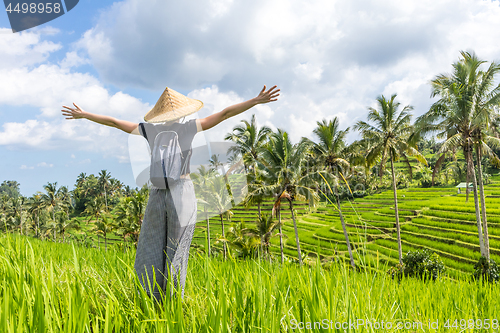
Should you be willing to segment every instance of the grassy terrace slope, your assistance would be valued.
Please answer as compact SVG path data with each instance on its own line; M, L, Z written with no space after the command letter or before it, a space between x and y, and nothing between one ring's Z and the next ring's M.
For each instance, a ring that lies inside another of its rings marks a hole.
M403 253L411 250L427 248L438 253L448 268L449 277L471 274L474 262L480 257L475 217L474 202L472 193L467 204L464 193L457 195L455 187L447 188L412 188L398 191L402 233ZM361 255L369 264L376 266L377 255L381 262L394 263L398 261L393 198L392 190L379 194L355 200L351 203L343 202L342 207L357 260ZM323 204L312 210L304 203L297 203L297 208L299 235L302 251L313 257L319 255L322 260L332 260L336 255L344 259L348 254L338 213L333 206ZM486 195L491 254L492 258L500 263L500 177L493 177L493 182L485 187ZM297 256L293 226L289 210L284 210L285 254L292 257ZM257 216L257 207L246 210L241 207L234 209L233 221L244 221L251 227ZM193 244L198 245L204 244L206 224L198 223ZM219 218L212 218L210 224L212 239L221 233ZM279 238L272 238L272 252L279 255ZM262 212L270 212L273 203L269 201L262 206Z
M88 332L172 333L209 332L338 332L343 330L334 328L337 323L356 323L351 332L497 332L500 307L499 286L461 281L440 281L436 283L425 283L417 279L405 279L397 284L386 274L373 275L366 272L354 272L340 266L330 270L287 263L270 265L267 261L248 260L244 261L229 260L225 261L194 254L189 263L185 298L166 299L160 307L140 289L133 267L135 251L103 251L98 249L44 241L23 236L5 234L0 236L0 302L0 333L32 332L63 333ZM328 328L311 330L295 329L292 321L317 322L323 319L328 320ZM475 318L490 322L490 329L465 329L466 323L459 321L464 318ZM391 322L393 329L375 329L358 319L369 319L372 323ZM430 320L440 324L438 330L428 329Z

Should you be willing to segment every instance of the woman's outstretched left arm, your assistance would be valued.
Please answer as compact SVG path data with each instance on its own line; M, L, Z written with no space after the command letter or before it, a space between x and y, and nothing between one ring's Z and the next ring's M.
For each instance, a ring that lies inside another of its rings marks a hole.
M279 90L276 85L266 91L266 86L264 86L258 96L247 101L230 106L219 112L209 116L205 118L200 119L200 123L202 130L206 130L215 126L221 122L227 119L243 112L251 108L256 105L276 101L279 94L280 88Z

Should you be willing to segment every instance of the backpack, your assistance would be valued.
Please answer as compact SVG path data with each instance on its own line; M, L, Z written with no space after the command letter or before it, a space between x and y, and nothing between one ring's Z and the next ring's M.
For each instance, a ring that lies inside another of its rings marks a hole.
M164 189L168 188L168 182L179 180L181 175L185 173L186 165L182 165L183 155L179 142L177 133L173 131L162 131L156 135L151 153L150 178L151 183L156 187Z

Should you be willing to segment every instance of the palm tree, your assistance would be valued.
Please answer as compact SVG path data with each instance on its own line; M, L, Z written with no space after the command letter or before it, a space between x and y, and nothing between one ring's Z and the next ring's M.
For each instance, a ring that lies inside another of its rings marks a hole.
M19 226L18 220L16 220L17 211L15 205L14 207L15 202L15 198L10 197L7 193L2 193L0 199L1 208L2 212L2 216L1 220L3 229L4 227L6 231L9 230L15 231Z
M66 216L66 220L69 221L69 215L70 211L73 207L73 205L71 195L66 186L61 186L59 195L60 199L60 205L61 207L64 211Z
M279 226L279 222L273 219L272 215L263 214L265 215L259 217L256 222L256 229L249 229L248 233L257 237L260 239L260 246L262 255L267 254L270 261L271 259L269 249L270 241L272 234Z
M486 208L484 202L484 190L482 190L482 181L480 181L481 211L479 207L476 174L473 159L473 148L475 148L478 161L478 166L481 171L477 173L482 177L482 168L480 159L484 153L495 159L488 145L498 145L498 139L489 135L489 128L495 126L496 110L500 102L500 85L494 87L495 76L500 70L499 64L491 63L486 72L479 69L486 62L481 60L473 53L461 51L461 59L453 64L453 72L449 74L441 74L432 80L432 96L440 96L439 100L432 105L429 111L417 120L420 133L438 132L438 137L447 138L439 152L441 154L461 148L465 157L467 168L466 191L468 200L469 188L468 184L470 179L472 180L479 242L482 255L489 259L489 243L487 233ZM481 223L481 216L484 224ZM485 230L483 235L483 226Z
M263 126L259 129L256 123L255 113L253 114L250 121L242 120L243 125L234 126L232 133L228 133L225 137L225 140L229 140L234 142L236 146L230 148L228 153L232 152L236 154L242 154L246 170L253 170L253 173L248 175L250 178L248 182L249 186L251 187L253 183L259 181L257 174L257 162L261 157L262 153L262 149L266 143L272 131L269 127ZM255 195L246 198L246 207L256 204L258 208L259 218L261 214L261 207L264 197L251 190L249 192L255 193Z
M129 197L122 198L116 208L116 216L115 227L118 234L122 236L124 244L125 245L127 236L130 236L133 240L135 246L137 243L147 203L148 192L142 190L134 193Z
M63 213L65 212L59 212L59 217L57 222L56 227L59 232L59 235L62 236L63 240L61 241L65 242L65 238L66 232L72 229L80 230L80 224L78 220L74 219L68 219L66 214Z
M92 200L87 202L85 207L86 207L83 213L90 217L89 218L85 224L89 224L92 219L95 218L95 223L99 223L100 218L105 212L103 205L102 197L97 196Z
M8 195L4 193L3 193L1 194L0 195L0 208L2 212L2 224L6 226L7 220L7 212L9 208L9 199L10 199Z
M127 197L131 196L133 191L133 190L129 185L125 185L127 186L123 187L123 195Z
M309 172L306 163L309 156L310 145L310 141L303 138L299 143L292 145L287 132L278 128L278 132L272 134L262 153L262 160L259 164L262 180L257 189L258 193L268 193L275 197L275 203L273 207L273 213L280 210L281 200L285 199L288 201L294 225L299 263L302 265L302 258L296 221L293 202L298 199L305 200L307 199L314 205L319 198L315 190L317 183L314 179L314 174ZM280 222L280 235L282 233ZM280 240L282 245L282 236Z
M227 134L224 139L232 141L236 143L236 147L232 148L238 153L241 153L246 167L251 169L255 169L255 163L260 157L262 148L267 141L268 137L273 131L267 126L264 126L259 129L256 123L255 113L253 114L250 121L242 120L241 122L245 125L239 125L234 127L232 133Z
M106 211L108 211L107 196L107 191L109 187L110 184L111 174L105 170L101 170L99 174L98 183L100 187L103 194L104 194Z
M46 193L42 194L42 198L41 198L43 206L47 209L52 212L52 216L53 224L56 224L55 216L56 210L60 205L61 202L60 197L61 189L57 187L57 182L51 183L50 182L44 186ZM54 242L56 239L56 229L54 226L53 230L54 234Z
M14 218L18 216L19 217L19 221L20 233L22 236L23 232L23 208L26 202L26 197L20 195L17 197L11 198L11 204L12 214ZM26 232L27 234L27 230L26 228Z
M49 237L52 233L53 237L53 241L55 242L56 241L56 237L55 237L57 230L58 226L56 221L50 220L49 221L43 224L41 228L42 239L46 238L44 237Z
M325 119L317 122L317 127L312 131L317 137L320 143L313 143L312 150L318 159L319 162L327 168L331 173L341 168L346 168L350 166L348 161L344 158L348 153L348 148L345 142L345 139L349 131L349 128L342 130L339 129L339 122L336 116L332 120L328 121Z
M210 178L214 176L214 170L210 168L206 168L204 165L200 165L196 173L191 173L191 177L193 180L193 184L195 189L195 193L198 193L197 198L198 202L203 204L204 212L206 223L207 236L208 256L210 256L211 252L210 228L208 212L207 211L208 202L203 199L204 196L206 196L206 190L207 182Z
M260 219L262 214L261 210L261 206L267 196L265 192L262 191L263 188L262 183L262 174L257 167L254 172L247 175L247 182L248 190L243 203L246 209L248 209L253 206L257 204L258 212L258 218Z
M115 196L120 194L122 190L123 186L123 183L119 181L119 180L115 178L111 178L110 181L109 188L109 192L111 197L115 197Z
M352 153L353 147L348 147L345 142L346 135L348 134L349 128L342 130L339 129L339 122L337 117L327 122L325 118L320 122L318 121L313 133L318 137L319 143L313 143L312 151L318 161L318 164L324 166L329 176L334 178L335 183L338 184L339 176L343 174L350 168L350 164L344 157ZM335 194L337 198L337 206L344 233L349 255L350 255L351 265L355 268L354 260L346 227L341 210L340 199L338 191L336 189Z
M223 174L224 172L224 170L222 168L224 164L219 159L219 155L214 154L210 157L209 161L211 169L212 169L215 171L222 171Z
M40 226L39 221L40 214L42 210L44 207L43 199L43 194L39 192L38 192L29 198L29 204L28 202L29 207L28 212L32 215L35 220L36 218L36 237L39 237L39 230Z
M383 96L379 96L377 99L379 110L369 107L368 122L358 121L354 128L362 133L363 139L369 142L371 149L368 151L367 158L372 160L380 158L380 168L379 175L382 176L388 158L391 164L392 184L394 196L396 223L399 259L402 264L402 252L397 195L397 185L395 177L394 162L404 153L414 156L423 163L427 164L426 159L417 151L415 143L411 142L410 137L413 131L413 127L410 123L412 106L405 106L399 113L398 108L401 103L394 101L397 95L395 94L388 100Z
M484 155L492 159L497 166L500 165L500 160L490 146L499 147L500 143L499 139L481 132L484 128L477 127L473 133L474 143L476 154L477 169L481 205L481 209L484 238L485 254L486 259L490 259L489 237L487 220L483 178L483 170L481 160Z
M368 157L366 154L373 148L372 144L368 141L364 140L357 140L350 144L348 151L349 153L349 163L352 169L356 168L361 168L364 172L364 183L365 189L368 185L369 178L373 178L371 171L372 169L377 163L376 159L373 158L373 156Z
M76 182L76 186L79 187L83 186L84 181L85 183L86 177L87 179L86 173L82 173L84 172L80 173L78 177L77 178Z
M244 258L252 256L256 251L260 243L258 237L253 233L251 229L245 227L245 222L240 222L238 223L233 223L228 232L227 240L231 247L235 249L239 254L239 256Z
M105 244L105 251L107 251L107 242L108 234L112 232L115 228L114 222L111 217L111 216L105 213L101 215L101 220L96 222L93 231L95 231L98 235L101 234L103 235Z
M498 118L498 108L500 105L500 83L495 88L494 84L496 80L495 77L500 71L500 64L492 62L486 72L480 71L476 74L477 80L476 86L479 88L474 90L475 94L473 97L474 101L474 117L473 121L474 129L471 135L474 139L478 172L482 219L483 223L485 247L485 256L488 261L490 258L489 237L487 220L483 179L483 170L481 160L483 156L490 157L498 167L500 161L498 157L490 147L500 148L500 140L495 136L493 131ZM485 61L480 60L473 54L466 54L464 58L466 62L476 62L485 63Z
M228 189L225 178L217 172L210 172L202 179L203 183L199 180L197 180L197 193L196 193L198 200L207 205L211 209L204 211L207 213L214 213L218 215L220 219L222 231L223 255L225 260L227 256L227 250L224 226L224 217L229 220L229 216L233 213L229 210L233 207L233 198ZM207 226L208 224L208 216L207 218Z

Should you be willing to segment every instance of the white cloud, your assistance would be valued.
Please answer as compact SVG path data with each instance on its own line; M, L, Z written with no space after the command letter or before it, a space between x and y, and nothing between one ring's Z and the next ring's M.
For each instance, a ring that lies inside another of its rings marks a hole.
M78 161L71 161L64 166L68 167L78 165L90 164L91 163L91 159L87 159L89 158Z
M54 164L45 162L41 162L37 164L36 167L41 168L50 168L54 167ZM25 170L31 170L35 168L35 166L33 166L21 165L20 169Z
M74 72L69 69L85 62L76 52L68 52L59 66L46 61L50 54L60 49L60 45L45 41L36 33L20 33L14 38L9 35L1 36L0 43L12 46L0 49L0 105L20 106L24 110L37 110L39 114L36 119L27 119L23 121L11 121L10 118L5 118L0 130L0 145L10 149L35 149L39 150L62 149L70 149L100 152L105 156L115 157L122 161L128 161L126 145L126 134L114 129L104 127L86 120L65 120L61 114L62 105L72 105L72 101L78 103L83 109L94 113L113 116L126 120L140 121L150 105L122 92L110 93L97 78L87 73ZM13 61L4 67L1 60L10 61L8 57L19 58L19 62Z
M35 65L45 61L51 53L60 49L61 49L62 45L48 41L41 41L41 37L40 33L34 32L24 32L16 34L12 33L11 29L0 28L0 69L6 69L14 67L19 67Z
M315 127L315 123L310 122L305 120L303 116L298 116L291 114L289 121L291 125L289 131L291 135L292 142L296 142L302 137L309 137Z
M79 67L79 66L90 63L89 59L83 57L79 55L77 51L70 51L72 52L67 52L65 57L60 63L60 67L63 68Z
M29 148L41 147L50 140L55 131L53 130L48 122L43 122L31 119L22 123L10 122L2 124L3 130L0 134L0 145L11 147L15 145L20 145Z
M221 110L230 105L238 103L243 102L243 98L239 96L234 92L232 91L225 93L220 92L218 87L215 85L211 85L213 86L202 89L198 89L190 92L187 97L189 97L200 100L204 102L204 108L211 114L215 113Z
M321 79L323 71L321 67L322 66L316 66L310 63L301 63L296 66L293 70L296 75L297 76L309 81L318 81Z
M260 121L290 130L301 123L301 129L314 127L315 122L322 117L341 116L341 126L346 127L365 117L367 106L372 105L379 94L390 95L396 92L402 105L410 104L415 106L415 114L422 114L430 104L428 80L440 73L448 71L462 49L473 49L480 57L490 61L500 59L500 50L495 46L500 38L500 9L497 1L464 0L456 1L411 0L405 1L390 0L374 1L289 0L240 2L211 0L203 2L187 1L168 3L151 0L127 0L116 4L102 14L96 26L85 34L79 43L80 51L85 51L94 65L105 80L117 85L129 85L158 89L168 85L179 89L199 91L204 87L216 85L221 93L233 92L243 99L251 98L261 84L278 84L284 93L279 102L268 106L267 117Z
M222 93L217 86L213 85L213 86L193 91L188 94L189 97L203 101L204 107L200 110L196 116L200 118L203 118L220 111L229 106L243 101L243 99L235 93L233 92ZM240 121L242 116L236 116L209 130L205 131L202 135L198 134L195 138L193 145L197 146L205 144L204 140L215 141L223 141L224 136Z
M122 92L110 92L106 85L110 83L118 87L138 87L158 91L167 85L203 101L206 107L198 115L204 117L257 95L263 84L277 84L283 90L278 102L258 106L204 133L211 140L219 140L243 119L248 119L255 112L258 124L288 130L294 143L302 136L310 137L317 121L338 116L343 129L365 118L368 106L375 106L375 98L382 93L387 97L396 92L402 106L410 104L415 107L415 116L425 112L431 102L428 81L437 74L450 71L452 62L458 59L458 50L473 49L483 60L500 60L500 52L495 43L500 39L500 9L497 2L488 0L399 1L393 0L348 2L325 0L278 0L274 2L256 1L211 0L202 2L191 0L169 3L152 0L126 0L114 4L104 11L94 27L86 32L58 63L49 62L50 55L62 49L61 43L48 41L37 31L2 35L0 43L0 104L34 109L39 113L36 118L13 121L7 118L0 129L0 144L10 149L66 149L93 151L128 163L126 134L83 120L64 121L60 115L61 105L75 102L88 111L138 122L151 105ZM100 76L78 72L79 65L92 64ZM357 134L351 133L348 139L353 140Z

